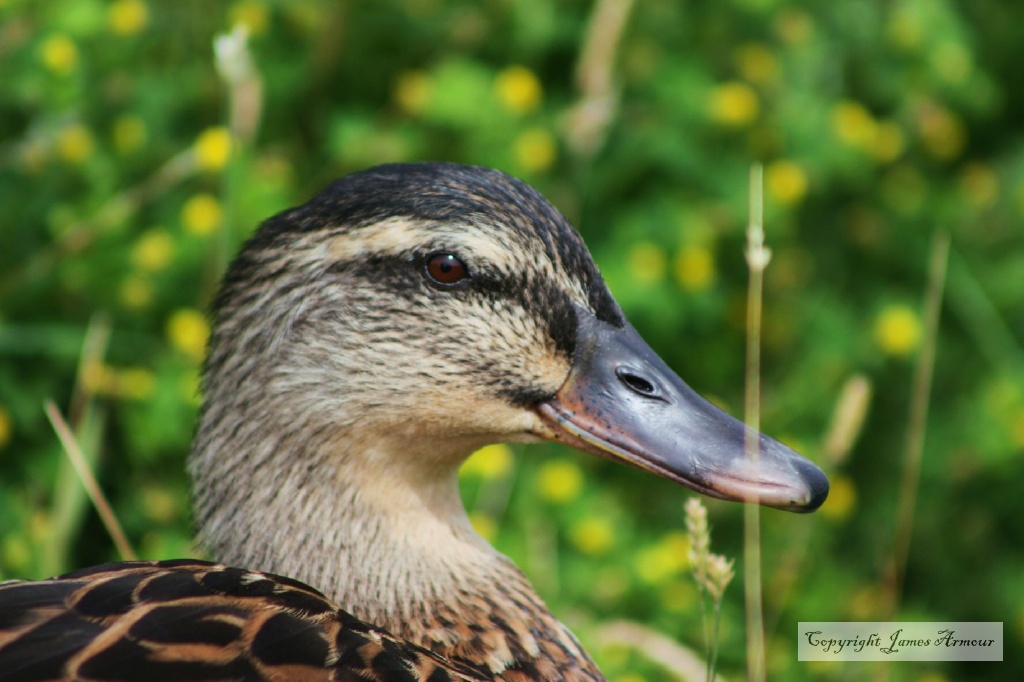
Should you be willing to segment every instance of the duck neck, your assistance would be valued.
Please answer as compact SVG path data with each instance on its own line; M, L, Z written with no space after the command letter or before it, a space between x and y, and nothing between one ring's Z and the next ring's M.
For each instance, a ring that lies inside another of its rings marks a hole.
M596 676L597 670L570 632L552 616L520 571L472 530L458 491L457 463L482 442L471 441L439 444L401 442L375 434L344 432L318 438L315 430L271 429L247 419L224 440L214 436L219 430L200 427L190 467L195 481L196 515L202 543L216 560L288 576L315 586L355 616L420 645L499 673L510 668L540 670L533 679L562 679L566 671L546 659L567 663ZM267 440L266 433L285 434Z

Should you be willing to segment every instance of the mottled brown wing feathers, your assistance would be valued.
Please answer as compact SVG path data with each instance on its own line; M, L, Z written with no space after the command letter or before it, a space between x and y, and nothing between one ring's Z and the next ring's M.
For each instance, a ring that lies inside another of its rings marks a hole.
M491 679L474 669L443 658L359 620L340 609L315 589L287 578L200 561L114 563L79 571L49 581L0 583L0 679L4 682L151 680L315 682L372 681L405 682Z

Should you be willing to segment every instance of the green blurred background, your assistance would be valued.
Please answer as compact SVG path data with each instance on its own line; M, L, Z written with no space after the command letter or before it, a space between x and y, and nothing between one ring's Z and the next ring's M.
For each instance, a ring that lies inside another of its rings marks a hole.
M118 556L64 459L41 405L51 397L68 416L134 546L148 559L192 554L184 463L196 408L197 373L208 329L204 313L226 260L263 217L305 200L336 175L386 161L443 159L498 167L532 182L579 226L615 294L641 333L691 385L737 414L742 411L746 266L743 255L750 165L763 162L767 234L775 256L766 274L762 425L826 467L834 485L826 507L810 516L763 512L769 679L1024 680L1024 504L1024 74L1019 27L1024 10L1011 1L552 0L238 0L0 0L0 577L41 577ZM464 471L465 497L478 530L524 567L554 611L577 631L613 681L676 679L607 626L619 618L642 623L701 654L700 607L688 565L682 508L688 493L652 477L554 447L497 447L472 458ZM887 620L1003 620L1006 662L985 664L798 663L795 624L801 620ZM895 541L915 362L933 340L938 355L910 546ZM732 680L744 676L742 579L729 588L723 610L721 669ZM933 238L940 231L952 236L940 328L930 335L923 310ZM742 509L710 500L714 552L742 557ZM898 546L909 548L904 595L895 602L886 577ZM228 38L218 71L212 40L245 26L250 39Z

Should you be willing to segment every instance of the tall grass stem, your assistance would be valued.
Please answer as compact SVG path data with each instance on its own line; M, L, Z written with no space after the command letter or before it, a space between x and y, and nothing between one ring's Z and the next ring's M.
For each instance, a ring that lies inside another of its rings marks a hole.
M890 567L887 579L889 614L894 615L898 610L912 535L916 503L919 486L931 388L934 372L938 331L950 246L949 233L943 230L935 234L932 241L927 288L924 296L923 337L913 377L904 455L904 466L898 501L896 527Z
M92 466L100 449L105 422L105 411L95 398L89 386L88 375L102 366L108 348L112 330L110 315L100 312L90 318L80 349L76 377L68 410L68 422L88 466ZM62 573L69 569L69 559L75 535L79 532L88 506L85 493L72 463L69 459L54 453L60 460L54 483L50 508L52 523L39 551L38 576L47 577Z
M45 411L72 464L79 476L103 523L114 542L123 560L136 560L137 556L128 541L118 521L91 470L69 426L52 400L47 400L44 405Z
M759 460L760 402L760 351L764 271L771 258L771 252L765 245L763 222L763 167L756 163L751 169L749 190L750 202L750 218L748 226L746 259L750 273L747 306L745 421L749 426L745 439L746 456L753 460L755 471ZM763 605L761 582L760 512L757 494L747 497L744 513L744 585L745 589L748 681L763 682L766 674Z

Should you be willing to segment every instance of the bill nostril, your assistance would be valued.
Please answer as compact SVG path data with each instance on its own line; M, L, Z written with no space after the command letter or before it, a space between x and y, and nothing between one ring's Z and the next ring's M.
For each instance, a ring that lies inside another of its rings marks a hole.
M629 389L638 394L645 397L655 398L658 397L658 392L656 387L652 382L629 369L624 367L620 367L616 371L617 376Z

